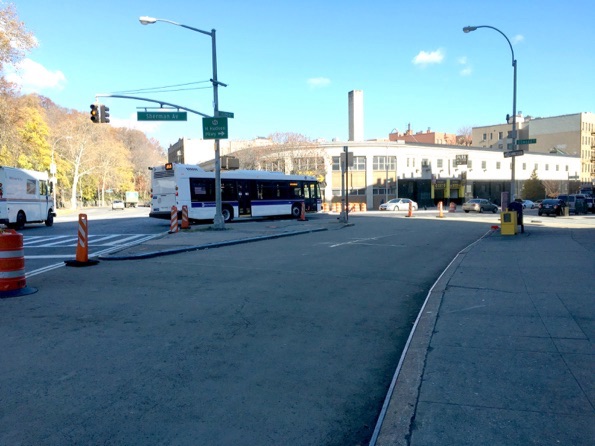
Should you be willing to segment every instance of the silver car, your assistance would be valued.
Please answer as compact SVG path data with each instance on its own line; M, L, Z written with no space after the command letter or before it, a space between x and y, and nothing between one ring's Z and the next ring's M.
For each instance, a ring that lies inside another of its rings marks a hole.
M404 198L395 198L390 200L386 203L380 205L379 210L384 211L398 211L402 210L405 211L409 209L410 202L412 206L412 210L416 211L419 208L416 202L410 199Z
M464 203L462 207L463 211L467 213L471 211L482 213L488 211L490 211L494 213L498 212L498 206L492 203L486 199L472 199Z

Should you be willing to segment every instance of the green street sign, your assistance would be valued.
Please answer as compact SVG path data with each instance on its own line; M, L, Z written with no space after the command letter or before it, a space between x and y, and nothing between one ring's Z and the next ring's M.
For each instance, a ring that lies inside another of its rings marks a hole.
M517 140L516 143L518 145L530 144L534 144L536 143L536 139L520 139L522 140Z
M187 112L159 111L154 112L137 112L137 120L140 121L187 121Z
M208 118L203 118L203 139L228 139L228 123L226 117L210 117Z
M234 113L232 112L218 111L219 117L232 118L234 118Z

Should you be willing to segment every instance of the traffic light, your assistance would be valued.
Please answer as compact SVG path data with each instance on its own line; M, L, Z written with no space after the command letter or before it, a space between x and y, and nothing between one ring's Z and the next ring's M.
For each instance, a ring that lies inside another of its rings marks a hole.
M100 121L99 109L97 105L95 104L91 104L90 107L91 108L90 113L90 119L91 119L93 123L99 123Z
M109 108L103 105L100 105L100 122L103 123L108 123L110 122L109 117Z

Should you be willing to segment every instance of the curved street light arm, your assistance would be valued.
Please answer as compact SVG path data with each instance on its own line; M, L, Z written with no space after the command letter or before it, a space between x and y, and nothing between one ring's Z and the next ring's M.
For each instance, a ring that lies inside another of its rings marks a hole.
M473 31L480 28L489 28L494 30L501 34L506 40L510 48L512 55L512 65L515 67L516 63L513 46L508 38L502 31L495 27L487 25L482 25L480 26L468 26L463 28L463 31L466 33Z
M166 105L180 109L205 117L212 117L212 116L199 112L189 108L174 104L163 101L145 98L139 97L129 96L123 95L101 94L97 94L95 98L101 97L105 97L118 98L139 100L144 101L156 103L160 104L161 106Z

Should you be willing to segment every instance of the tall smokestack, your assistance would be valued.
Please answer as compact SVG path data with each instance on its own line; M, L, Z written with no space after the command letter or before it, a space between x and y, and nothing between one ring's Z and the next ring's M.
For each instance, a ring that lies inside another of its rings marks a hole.
M364 122L363 99L363 90L353 90L348 93L349 124L349 141L364 141Z

